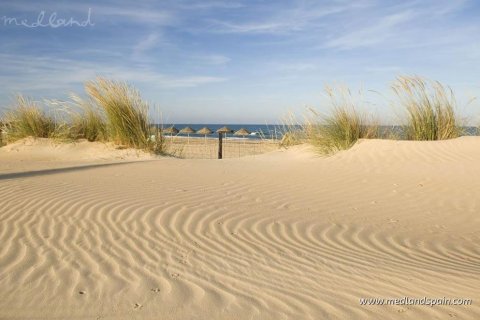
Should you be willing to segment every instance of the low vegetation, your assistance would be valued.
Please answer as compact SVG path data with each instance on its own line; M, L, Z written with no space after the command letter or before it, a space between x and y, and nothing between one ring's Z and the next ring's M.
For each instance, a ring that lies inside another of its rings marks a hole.
M329 99L331 106L331 113L323 115L312 109L310 109L304 129L310 143L317 147L319 151L325 154L330 154L340 150L348 149L356 143L358 139L367 138L377 138L379 134L378 125L372 118L358 111L357 103L348 88L336 87L327 87L325 91Z
M442 140L456 138L461 134L461 128L458 117L456 113L456 101L453 91L448 87L443 86L440 82L426 80L420 77L399 77L392 87L398 99L398 103L401 108L405 110L406 116L403 125L405 137L410 140Z
M70 140L81 139L86 139L90 141L110 141L122 146L146 150L159 154L164 152L164 140L159 130L151 122L148 115L149 106L141 97L138 91L125 83L113 81L103 78L99 78L94 81L87 82L85 86L87 97L83 98L73 95L71 101L62 103L61 111L68 116L61 117L50 117L34 102L22 96L18 96L16 104L11 110L6 113L3 119L3 130L9 143L29 136L41 138L54 138Z
M85 88L88 95L104 113L106 117L106 124L107 134L109 138L116 143L130 147L138 148L142 149L149 148L150 140L150 124L148 118L148 105L141 99L140 95L137 91L126 84L104 79L98 79L95 81L91 81L86 84ZM94 113L90 112L94 119L99 120Z
M96 141L108 141L107 126L104 114L90 99L83 99L76 95L72 95L71 98L74 108L70 108L71 125L70 130L71 137L75 139L86 139L91 142Z
M296 145L303 143L307 141L307 133L305 129L305 125L299 121L296 117L294 113L290 112L281 120L282 124L278 126L275 131L280 133L281 137L280 143L280 147L288 148L288 147Z
M3 119L2 131L5 133L6 141L9 142L24 138L29 136L43 138L48 138L54 136L57 128L56 124L53 118L48 115L41 109L37 103L23 96L19 95L16 99L14 106L8 111L6 113Z
M354 98L348 88L336 87L327 87L326 92L330 106L330 113L322 114L310 108L303 121L298 121L292 112L283 119L283 125L276 128L282 138L279 146L286 147L307 142L317 147L321 153L329 154L352 147L360 139L376 138L422 140L441 140L455 138L462 134L462 129L457 112L455 96L451 89L436 81L431 81L418 77L403 76L396 79L392 87L396 100L396 105L401 109L403 124L399 127L381 128L371 115L361 112L360 100ZM35 102L20 95L16 99L15 104L0 120L2 134L0 144L10 142L30 136L71 140L84 139L91 141L110 141L122 146L146 150L157 153L165 153L165 141L159 129L149 118L149 106L141 97L137 90L125 83L101 78L85 83L85 97L72 95L70 101L62 104L63 117L56 113L47 112Z

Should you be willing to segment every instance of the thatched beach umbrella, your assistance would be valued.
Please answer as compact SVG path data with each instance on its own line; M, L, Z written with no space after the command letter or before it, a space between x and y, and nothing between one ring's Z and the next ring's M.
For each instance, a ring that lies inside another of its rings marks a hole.
M179 132L183 134L187 134L187 144L189 144L189 135L195 133L195 129L194 131L191 127L188 126L184 128L179 131Z
M206 136L212 134L213 132L210 128L206 127L205 127L201 129L196 132L198 134L204 135L205 139L205 144L206 142Z
M235 135L245 137L246 135L250 135L251 132L244 128L242 128L238 130L233 134Z
M242 128L238 130L233 134L237 136L242 136L243 139L245 136L250 134L251 132L244 128ZM245 144L245 139L243 142L244 146Z
M169 134L170 134L172 137L174 133L175 135L179 133L179 130L173 126L170 127L163 130L164 133Z
M229 133L233 133L233 130L229 128L226 126L225 126L221 128L216 131L218 133L226 134Z
M226 137L227 132L228 133L233 133L233 130L229 128L226 126L224 126L216 131L219 135L219 142L218 155L218 159L222 159L223 157L223 151L222 140L224 133Z
M203 128L197 131L196 133L199 134L204 135L204 140L205 152L207 148L206 136L212 134L213 132L210 128L206 127L203 127ZM209 156L210 158L210 155Z
M238 136L242 136L243 139L245 138L245 136L250 134L250 131L246 130L248 129L242 128L240 129L235 132L234 131L234 135ZM240 146L238 149L239 152L238 153L240 157ZM243 142L243 146L245 146L245 141L244 139Z

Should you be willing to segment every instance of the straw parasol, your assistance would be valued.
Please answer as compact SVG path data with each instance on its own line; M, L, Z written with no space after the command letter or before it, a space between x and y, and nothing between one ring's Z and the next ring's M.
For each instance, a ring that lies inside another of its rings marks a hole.
M216 131L218 133L233 133L233 130L229 128L226 126L225 126L221 128Z
M241 136L242 136L243 139L245 136L250 134L250 131L246 130L248 129L242 128L238 130L234 133L234 135ZM245 139L243 142L244 146L245 144Z
M187 134L187 144L189 144L189 135L195 133L195 129L194 131L191 127L188 126L184 128L179 131L179 132L183 134Z
M222 159L223 155L223 153L222 148L223 150L222 144L223 136L225 136L226 138L227 133L233 133L233 130L229 128L226 126L225 126L215 131L218 133L219 139L218 158L218 159Z
M198 134L204 135L206 138L206 135L209 135L213 133L213 132L210 128L206 127L205 127L201 129L196 132Z
M243 139L245 136L250 134L250 131L246 130L248 129L242 128L240 129L235 132L234 131L234 135L238 136L242 136ZM240 146L238 149L239 157L240 155ZM243 146L245 146L245 138L243 141Z
M199 134L204 135L204 143L205 151L207 151L207 145L206 136L212 134L213 132L210 128L206 127L203 127L203 128L197 131L196 133Z
M244 128L242 128L238 130L233 134L235 135L245 137L246 135L250 135L251 132Z
M172 137L174 133L175 135L179 133L179 130L173 126L172 125L171 127L164 129L163 133L170 134Z
M224 134L226 138L226 134L229 133L233 133L233 130L229 128L226 126L225 126L221 128L216 131L216 132L220 134Z
M206 142L206 136L212 134L213 132L210 128L206 127L205 127L201 129L196 132L198 134L204 135L205 139L205 144Z

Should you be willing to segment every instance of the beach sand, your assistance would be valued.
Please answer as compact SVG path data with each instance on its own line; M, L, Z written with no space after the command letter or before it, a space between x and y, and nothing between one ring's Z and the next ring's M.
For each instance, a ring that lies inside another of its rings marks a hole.
M107 145L82 143L66 146L54 146L44 141L42 147L31 141L0 149L0 319L384 319L480 319L480 137L463 137L454 140L434 142L361 140L353 148L330 157L321 157L304 145L253 156L220 160L158 158L128 150L116 150ZM470 298L474 304L463 306L361 306L360 298L405 298Z

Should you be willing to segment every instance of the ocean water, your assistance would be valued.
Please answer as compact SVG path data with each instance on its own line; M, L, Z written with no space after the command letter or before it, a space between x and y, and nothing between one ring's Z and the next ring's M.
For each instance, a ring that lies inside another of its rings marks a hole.
M225 126L231 129L235 132L243 128L247 130L253 134L244 137L231 134L226 135L229 138L237 138L260 139L270 139L274 138L281 139L283 135L282 130L280 125L273 125L251 124L229 124L225 125L221 124L164 124L163 127L166 128L173 126L179 130L188 126L196 131L206 127L210 128L214 133L206 137L218 137L217 130ZM204 137L204 135L194 134L190 134L190 137ZM183 134L179 133L178 136L187 136L187 134Z
M228 124L226 126L234 131L244 128L251 132L252 134L244 137L240 136L236 136L232 134L227 134L228 138L237 138L260 139L282 139L285 128L281 125L246 124ZM206 137L217 137L218 135L215 131L226 125L220 124L164 124L163 128L174 126L179 130L188 126L197 131L206 126L211 129L214 133ZM380 135L385 138L388 137L390 132L395 134L400 138L402 138L402 128L399 126L380 126ZM464 131L463 135L468 136L472 136L479 135L479 132L476 127L463 127ZM190 134L191 137L204 137L203 135L195 134ZM178 136L186 136L188 135L179 133ZM300 129L300 125L296 127Z

